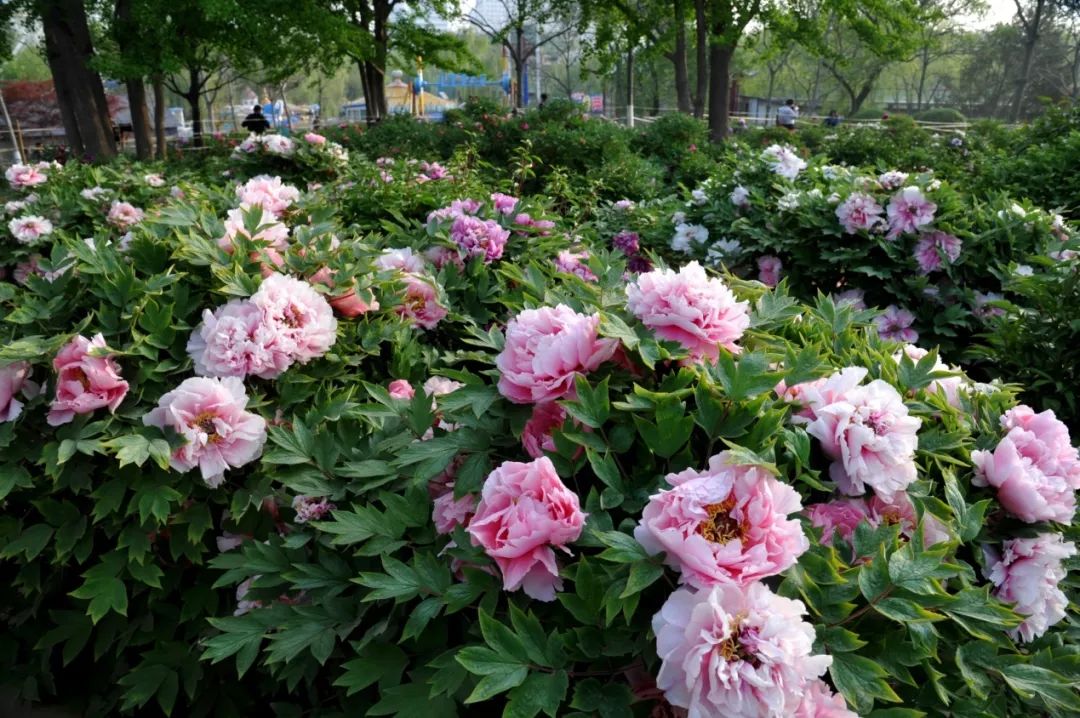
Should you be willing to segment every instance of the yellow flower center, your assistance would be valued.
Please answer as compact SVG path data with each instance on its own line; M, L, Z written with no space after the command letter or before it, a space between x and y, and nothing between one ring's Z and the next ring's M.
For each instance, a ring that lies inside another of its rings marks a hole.
M735 498L731 497L720 503L709 504L704 507L709 517L700 523L695 531L708 541L723 545L734 539L743 537L744 533L743 528L739 521L731 516L730 511L735 507Z

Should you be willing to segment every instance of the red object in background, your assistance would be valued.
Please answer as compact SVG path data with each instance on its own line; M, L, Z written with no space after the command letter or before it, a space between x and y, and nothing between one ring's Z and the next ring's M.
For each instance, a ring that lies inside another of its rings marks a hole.
M38 82L28 81L16 81L5 83L2 89L4 99L13 123L17 122L23 128L49 128L62 126L62 120L53 83L50 79Z

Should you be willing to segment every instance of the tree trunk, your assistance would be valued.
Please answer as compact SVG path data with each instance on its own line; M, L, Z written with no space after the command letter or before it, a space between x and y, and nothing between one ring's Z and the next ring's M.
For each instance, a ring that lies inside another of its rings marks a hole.
M1025 36L1024 45L1024 51L1021 68L1020 76L1017 81L1017 86L1013 96L1010 117L1010 122L1015 123L1019 120L1023 110L1023 104L1028 84L1030 80L1031 65L1037 43L1039 38L1043 13L1047 0L1036 0L1035 10L1031 20L1024 23Z
M768 127L768 122L772 116L772 112L774 96L774 89L776 73L769 67L769 76L767 92L766 109L764 126Z
M523 55L524 51L523 40L524 30L520 25L515 28L515 50L511 53L514 66L516 89L514 101L514 108L519 109L523 107L527 104L527 97L525 96L524 77L525 64Z
M650 111L650 116L655 117L659 116L661 107L661 91L660 74L654 64L652 68L653 90L653 102Z
M714 142L724 142L728 136L729 106L730 74L730 62L734 52L734 47L713 42L710 46L709 79L709 123L710 139ZM719 30L715 35L720 35Z
M156 152L158 159L166 160L167 150L167 143L165 121L165 90L163 76L155 75L152 79L152 85L154 96L154 124L155 130Z
M687 62L686 23L686 0L674 0L675 46L673 53L669 56L674 66L674 76L676 89L677 107L680 113L691 113L691 103Z
M627 52L627 126L633 129L635 112L634 105L635 101L634 88L634 54L632 45Z
M920 57L920 73L916 96L916 110L920 112L923 108L923 99L925 90L925 86L930 62L929 47L925 45L922 49Z
M202 79L199 67L191 66L189 70L189 85L187 91L182 95L191 108L192 139L194 147L203 147L202 113L201 104Z
M696 83L693 101L695 117L700 119L704 116L707 93L709 86L708 39L708 30L706 14L706 0L694 0L695 10L696 52Z
M374 58L370 64L371 80L378 108L378 117L383 118L388 117L388 106L385 88L385 79L389 39L389 17L392 7L386 0L374 0L374 26L373 30L374 44Z
M76 154L89 156L93 161L107 160L115 156L116 148L108 106L100 76L90 65L94 53L85 9L82 0L42 0L40 7L45 41L46 57L51 70L68 142Z
M150 119L147 107L145 82L140 78L132 79L126 81L133 136L135 140L136 156L138 160L149 160L153 154Z

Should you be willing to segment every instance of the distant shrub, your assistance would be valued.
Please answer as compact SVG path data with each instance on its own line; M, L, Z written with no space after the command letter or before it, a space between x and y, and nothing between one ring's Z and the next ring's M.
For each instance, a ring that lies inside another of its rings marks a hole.
M962 123L967 121L966 115L953 108L933 108L921 112L916 115L915 119L921 122L950 123Z

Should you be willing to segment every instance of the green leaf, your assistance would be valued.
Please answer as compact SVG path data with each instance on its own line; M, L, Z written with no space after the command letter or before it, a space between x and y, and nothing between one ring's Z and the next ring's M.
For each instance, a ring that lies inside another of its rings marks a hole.
M592 531L590 535L594 537L608 547L599 557L604 560L619 563L631 563L648 559L649 555L642 545L631 535L618 531Z
M640 592L660 578L664 572L663 566L656 561L639 561L632 564L626 587L618 598L623 599Z
M578 397L572 401L566 401L561 403L569 414L583 424L595 429L600 429L610 416L610 406L608 380L606 376L593 390L585 378L580 374L575 377L575 385Z
M767 358L763 353L757 352L741 355L737 363L729 352L721 352L715 365L710 367L724 391L726 398L737 401L749 398L773 389L783 376L781 372L769 371Z
M0 500L3 500L15 487L24 488L29 488L33 487L33 481L28 471L22 467L15 464L4 464L0 466Z
M1053 709L1067 711L1073 715L1080 713L1080 694L1076 692L1075 684L1065 677L1051 670L1030 664L1016 664L1004 667L1000 673L1006 682L1018 695L1029 699L1037 697Z
M553 673L531 673L523 683L510 691L508 703L503 713L503 718L533 718L541 712L553 718L557 718L559 708L566 695L569 685L568 677L565 671L560 670Z
M524 663L529 660L523 641L508 627L492 617L482 608L479 612L479 624L486 644L502 656Z
M445 696L431 696L427 685L423 683L411 683L409 684L389 687L381 692L381 700L367 711L366 716L380 716L391 715L404 718L457 718L456 702Z
M886 681L887 674L878 663L864 656L853 653L840 653L833 656L833 661L829 671L833 683L849 704L861 715L869 712L872 708L875 698L891 702L900 702L900 699Z
M31 561L40 554L54 534L53 528L45 524L36 524L22 530L18 537L9 543L0 550L0 558L11 558L22 554L27 561Z
M110 611L114 611L122 615L127 616L128 599L126 587L122 580L114 576L95 576L88 577L81 586L69 594L75 598L91 600L86 612L94 624L98 623L102 617Z
M398 647L391 644L369 643L357 657L343 664L344 673L335 680L333 685L345 688L347 697L377 682L388 687L396 685L400 682L401 676L408 664L408 656Z
M601 335L607 337L616 338L628 349L632 351L640 342L639 338L632 328L618 315L608 312L602 312L600 316L600 321L599 330Z
M895 621L902 623L925 621L935 621L944 620L946 617L938 613L925 609L913 601L907 599L892 597L887 597L876 602L873 607L877 612Z

